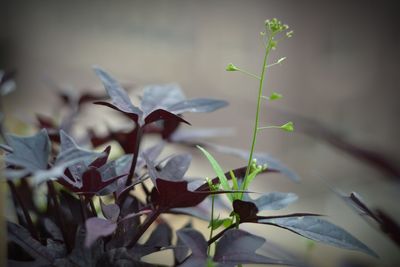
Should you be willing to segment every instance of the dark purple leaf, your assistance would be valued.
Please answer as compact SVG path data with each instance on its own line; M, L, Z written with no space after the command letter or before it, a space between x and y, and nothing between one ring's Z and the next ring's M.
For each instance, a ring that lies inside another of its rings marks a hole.
M367 205L357 193L353 192L348 196L336 190L334 191L351 207L363 218L369 222L371 222L366 218L370 218L377 223L374 226L378 225L381 231L384 233L393 241L400 247L400 226L392 217L388 215L384 212L380 210L373 210L367 206Z
M214 256L214 261L220 263L224 264L224 266L235 266L238 264L254 263L259 264L276 264L291 265L294 263L283 260L271 258L256 254L256 250L260 248L265 242L265 239L261 237L253 235L249 233L239 229L231 229L226 232L221 239L217 242L215 255Z
M279 210L285 208L290 204L294 202L298 199L297 195L293 193L271 192L269 193L263 194L259 197L255 199L251 199L246 193L244 196L244 200L246 201L253 202L257 207L259 211L268 210Z
M7 226L8 240L15 243L24 249L24 251L28 253L35 261L30 263L33 265L42 266L46 265L50 266L54 260L53 256L50 250L44 246L39 242L31 237L30 233L26 229L19 225L15 224L11 222L7 222Z
M246 222L257 222L258 218L257 214L259 211L257 207L254 203L246 201L238 200L238 199L233 201L233 208L235 213L239 215L241 223Z
M187 187L188 183L187 181L169 181L157 178L156 181L156 188L152 192L152 200L160 207L164 210L167 210L171 208L187 207L196 206L201 202L209 195L213 193L212 191L208 191L200 192L189 191Z
M138 158L136 169L140 170L141 169L145 166L146 162L144 158L145 157L147 157L147 160L150 162L155 162L157 158L158 158L165 146L165 143L162 141L153 146L146 149L141 152Z
M139 259L144 256L161 250L161 248L170 246L172 242L172 230L169 226L169 225L165 223L160 223L156 228L151 234L147 241L146 241L144 245L138 244L132 249L132 253L136 255L134 256Z
M111 150L111 146L107 146L104 150L103 152L103 156L98 157L98 158L88 165L91 166L92 166L96 168L99 168L106 164Z
M104 253L104 245L102 239L98 240L91 245L90 248L85 245L85 242L87 238L87 234L84 226L80 226L76 232L74 249L72 251L68 256L68 257L56 262L55 265L58 266L76 266L80 267L91 266L95 266L99 259Z
M167 121L169 120L186 123L186 124L191 125L191 124L179 116L168 111L161 109L157 109L153 111L144 119L144 125L145 125L161 120Z
M342 228L320 218L311 216L303 216L301 217L295 217L279 218L258 220L262 223L274 225L286 229L310 239L316 241L324 243L341 248L360 251L372 256L377 257L377 254L364 244Z
M157 178L155 181L155 187L151 194L151 199L155 205L160 211L165 212L171 209L175 208L179 208L192 207L197 205L203 201L207 196L217 194L221 194L230 193L233 191L212 191L208 190L203 187L193 191L189 190L187 181L170 181Z
M101 174L100 173L97 169L93 167L90 167L83 173L82 178L82 187L75 191L78 193L84 194L88 196L91 196L95 194L112 183L116 180L126 175L117 176L109 179L107 180L102 180Z
M104 204L100 197L99 197L102 212L105 218L112 221L112 222L116 222L118 218L120 213L120 209L118 205L114 204Z
M228 105L228 102L220 100L209 99L203 98L196 98L198 99L186 100L185 100L170 106L166 109L169 111L176 114L181 114L187 112L211 112L226 106Z
M181 89L177 85L173 84L169 84L167 85L153 85L145 87L143 91L143 96L141 102L141 108L145 114L149 114L156 109L165 109L170 106L175 104L186 99Z
M400 246L400 226L393 218L383 211L379 209L376 212L376 216L378 217L381 230L387 235L398 245L396 246Z
M85 247L90 247L95 241L101 237L109 236L110 235L115 231L117 227L116 223L111 221L95 217L94 217L87 219L85 223L86 230Z
M109 250L102 254L95 266L98 267L108 267L112 266L121 267L161 267L164 265L159 265L151 264L146 262L140 261L136 258L136 255L128 250L124 247L120 248L118 248Z
M116 105L103 101L97 101L93 103L97 105L99 105L106 106L122 113L128 117L130 119L135 122L138 122L140 117L139 116L138 114L131 112L126 112L122 109L120 108Z
M21 137L12 135L8 135L9 146L12 148L13 152L11 153L7 153L5 158L5 162L10 165L18 166L23 168L30 172L47 169L48 160L50 152L50 141L46 130L42 130L34 136L25 137Z
M138 108L133 105L128 95L125 90L121 87L119 83L107 73L99 67L94 67L95 72L102 82L108 94L112 101L113 106L114 106L119 110L125 113L136 115L137 117L142 115L142 111Z
M190 154L183 154L172 157L167 163L161 170L158 177L162 177L164 179L169 180L173 180L177 181L181 180L188 169L192 158Z
M124 219L119 222L115 234L111 240L107 244L107 249L117 248L119 247L123 247L127 245L131 239L136 233L140 224L140 220L139 216L135 216L128 219ZM122 205L120 209L120 217L125 218L131 214L136 214L139 212L139 208L141 208L139 201L134 197L128 194L128 196Z
M43 224L47 232L49 233L53 240L62 241L63 241L63 239L61 231L58 227L54 222L47 218L45 218Z
M173 249L175 262L175 265L177 265L183 262L188 255L189 253L189 249L182 240L178 236L175 248ZM190 220L189 222L185 224L182 228L177 231L178 232L183 229L192 229L193 227L192 223Z
M177 232L178 239L186 246L191 250L191 255L180 265L181 267L185 266L202 267L206 266L207 254L207 243L202 234L196 230L188 228L184 228Z

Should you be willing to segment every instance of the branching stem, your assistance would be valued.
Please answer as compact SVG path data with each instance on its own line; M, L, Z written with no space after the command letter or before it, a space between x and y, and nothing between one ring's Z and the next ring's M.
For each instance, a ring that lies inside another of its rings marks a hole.
M260 80L259 86L256 113L254 127L253 132L252 141L247 167L243 184L246 185L246 181L249 174L251 168L251 164L253 159L253 155L256 143L258 129L259 127L259 121L261 102L264 82L265 80L266 68L268 60L268 57L271 50L271 44L273 40L274 35L271 33L268 38L267 44L265 52ZM246 187L241 189L246 190Z

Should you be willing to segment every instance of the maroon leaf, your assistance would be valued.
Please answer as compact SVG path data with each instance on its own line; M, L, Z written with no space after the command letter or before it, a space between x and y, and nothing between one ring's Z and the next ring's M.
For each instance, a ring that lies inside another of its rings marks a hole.
M113 222L116 222L118 218L120 213L120 209L118 205L114 204L110 204L108 205L103 203L103 201L99 197L102 212L105 218Z
M107 161L111 150L111 146L107 146L104 150L103 153L104 154L93 161L93 162L88 165L94 167L96 168L99 168L104 165L105 165Z
M124 114L130 119L135 122L138 122L139 118L139 115L136 113L131 112L127 112L120 108L116 105L103 101L95 101L94 104L106 106L118 111Z
M207 254L207 243L202 234L195 230L190 228L185 228L178 231L177 234L179 240L191 250L191 255L179 266L190 267L188 266L198 267L202 267L206 266Z
M107 220L95 217L93 217L86 220L85 224L86 232L85 243L85 247L90 247L95 241L101 237L104 237L110 235L116 230L117 224L114 222Z
M179 116L168 111L162 109L158 109L153 111L144 119L144 125L146 125L160 120L169 121L169 120L186 123L186 124L191 125L191 124Z

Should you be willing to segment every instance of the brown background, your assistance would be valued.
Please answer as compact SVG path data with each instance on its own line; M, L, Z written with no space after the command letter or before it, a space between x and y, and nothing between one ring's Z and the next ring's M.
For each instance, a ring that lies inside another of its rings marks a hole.
M285 98L270 105L321 120L350 140L365 147L382 151L398 163L400 158L398 140L400 129L398 125L399 105L399 23L396 5L390 2L342 1L121 1L2 1L0 12L0 68L17 68L18 91L6 98L6 111L15 120L32 120L34 113L57 114L59 109L53 88L43 82L48 79L71 89L90 87L101 90L100 84L91 70L93 64L102 66L122 81L135 83L138 87L151 83L179 82L188 97L209 97L225 99L232 103L229 107L212 114L185 116L196 127L219 126L236 128L236 137L220 138L219 143L247 149L250 145L250 136L255 107L257 82L239 73L226 73L223 68L230 62L258 74L262 60L263 48L259 35L266 18L277 17L291 26L295 33L292 39L282 41L272 58L287 57L287 62L267 73L266 93L274 90L282 93ZM266 151L284 161L303 177L301 184L295 184L279 176L265 177L257 181L254 188L260 191L291 191L299 194L300 200L287 211L319 212L328 215L333 221L349 230L381 255L381 260L374 260L366 256L318 244L310 255L316 264L331 267L345 257L354 257L376 266L395 266L400 264L399 251L390 241L368 225L332 194L326 184L333 185L345 191L358 191L371 206L383 207L399 220L398 203L399 186L387 181L382 174L335 149L300 134L290 134L271 130L261 134L257 146L259 151ZM284 231L273 231L268 227L257 227L257 231L269 239L286 246L302 256L306 250L306 240ZM80 126L94 126L100 131L105 129L104 123L106 110L98 107L90 107L85 117L80 122ZM198 153L189 174L212 176L212 171L205 160ZM263 109L262 124L282 123L281 118ZM226 169L240 165L242 161L225 156L216 155ZM109 123L121 127L121 122L110 118Z

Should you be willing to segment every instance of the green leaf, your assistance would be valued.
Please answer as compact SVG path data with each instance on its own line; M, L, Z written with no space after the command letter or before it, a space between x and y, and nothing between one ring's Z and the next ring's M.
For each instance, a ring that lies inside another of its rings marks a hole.
M229 63L225 70L228 71L238 71L239 70L234 64L230 63L230 65Z
M269 98L269 100L272 100L270 101L281 99L283 96L281 94L274 92L272 93L271 94Z
M285 124L279 127L281 128L281 129L289 132L293 132L294 130L294 126L293 122L290 121Z
M211 221L210 222L208 228L212 228L212 230L216 230L217 229L223 225L225 227L229 227L232 223L232 222L231 218L219 219L219 217L215 219L214 219Z
M201 146L197 146L197 148L201 150L202 152L206 157L210 163L214 171L219 179L221 185L224 190L228 191L232 190L225 175L223 170L219 164L212 155L203 148ZM232 201L233 201L233 194L227 194L228 198Z

